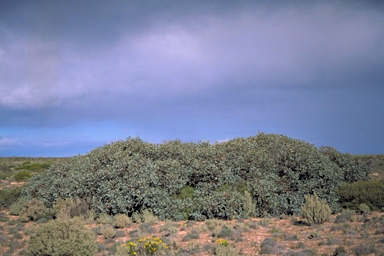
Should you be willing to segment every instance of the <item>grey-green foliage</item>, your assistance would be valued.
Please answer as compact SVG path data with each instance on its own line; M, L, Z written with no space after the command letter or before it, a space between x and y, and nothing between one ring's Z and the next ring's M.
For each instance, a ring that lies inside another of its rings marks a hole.
M31 255L42 255L63 256L68 255L79 256L94 255L97 251L97 245L94 233L85 227L83 222L78 218L64 218L62 219L52 220L45 224L40 225L31 235L31 237L28 243L28 250Z
M331 214L331 209L328 205L325 200L320 199L316 194L312 194L314 195L309 195L305 196L306 201L304 205L302 206L301 211L301 217L303 218L304 222L310 225L315 224L321 224L327 221L329 218Z
M335 149L331 147L320 147L320 151L325 155L340 168L343 175L343 182L350 183L363 180L368 180L371 172L371 167L365 162L361 160L358 157L347 154L349 153L343 154L339 152Z
M52 215L50 209L46 208L43 201L34 198L24 203L19 213L20 220L24 222L33 221L35 221L42 217L48 215L46 216Z
M21 197L20 199L11 205L9 211L11 215L15 215L17 216L19 215L21 211L24 206L28 201L26 198Z
M289 138L285 136L261 133L256 136L245 138L238 138L222 143L212 144L208 142L186 143L176 140L157 144L147 143L138 138L130 138L125 141L119 141L95 149L85 155L80 155L51 167L47 172L34 176L24 191L24 196L42 199L49 208L60 198L80 198L86 201L97 214L107 213L113 215L121 213L131 216L149 208L158 218L171 220L218 218L231 219L249 215L251 210L255 216L265 216L284 213L285 214L299 213L304 202L304 195L314 192L327 201L333 211L338 211L340 207L336 192L338 185L347 178L349 169L336 164L325 152L306 142ZM360 169L356 168L352 170L357 178ZM245 190L251 197L244 201ZM255 210L249 209L250 198Z

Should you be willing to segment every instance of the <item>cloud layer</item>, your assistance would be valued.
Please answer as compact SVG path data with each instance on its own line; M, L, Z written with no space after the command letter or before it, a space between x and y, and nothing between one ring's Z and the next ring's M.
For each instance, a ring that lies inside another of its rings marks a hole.
M26 142L36 134L35 141L49 140L60 147L61 135L67 138L69 145L84 144L84 133L89 134L94 144L132 136L139 136L152 141L180 138L186 140L216 140L253 135L260 131L282 133L319 144L325 143L352 152L377 152L384 149L382 145L374 145L384 125L380 117L384 104L378 95L384 95L384 23L383 6L374 2L352 1L339 2L323 1L308 3L297 1L274 4L262 1L255 3L241 2L237 4L212 1L208 3L196 1L178 2L128 1L105 3L97 1L76 3L71 1L59 3L41 1L37 3L9 3L1 8L0 17L0 130L2 137L0 151L7 155L7 150L1 150L7 141Z

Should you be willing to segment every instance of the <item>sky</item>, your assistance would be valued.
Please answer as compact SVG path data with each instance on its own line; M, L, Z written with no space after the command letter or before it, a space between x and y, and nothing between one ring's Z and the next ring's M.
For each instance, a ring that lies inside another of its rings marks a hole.
M236 138L254 136L260 132L278 134L309 142L317 147L330 146L344 153L359 154L384 154L384 5L382 1L289 1L180 1L172 0L86 1L15 1L7 0L0 3L0 156L31 156L57 157L84 154L95 148L115 141L138 137L147 142L156 143L177 139L184 142L199 141L221 142Z

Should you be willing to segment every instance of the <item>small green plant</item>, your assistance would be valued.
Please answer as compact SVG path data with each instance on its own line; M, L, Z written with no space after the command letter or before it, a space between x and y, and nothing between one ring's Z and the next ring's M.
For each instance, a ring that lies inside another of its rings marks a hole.
M303 221L309 225L316 224L321 224L327 221L329 218L331 214L331 209L328 205L325 200L323 200L319 199L315 192L315 194L305 196L306 203L302 206L301 211L301 216L303 219Z
M361 204L360 203L358 207L361 213L370 213L371 211L370 207L366 204L364 203Z
M224 224L225 223L221 220L217 219L209 219L205 221L205 225L207 226L208 230L213 231L218 228L221 228Z
M134 223L142 223L142 221L141 214L137 212L134 212L132 215L132 219Z
M200 244L198 242L194 241L190 241L190 243L189 241L186 247L186 251L190 254L197 255L200 250Z
M172 222L168 221L166 221L164 225L160 228L161 231L165 231L169 233L167 234L173 234L177 233L179 229L178 229L177 225Z
M97 223L100 224L112 224L113 222L113 218L108 214L104 213L100 215L96 220Z
M190 233L184 236L182 240L183 242L190 241L192 239L198 239L200 237L198 233L194 228Z
M276 245L277 245L275 240L271 238L265 238L261 244L260 254L275 254L276 252Z
M270 224L270 219L268 218L263 218L259 220L259 221L260 226L266 227L267 226Z
M0 212L0 222L7 222L9 219L4 212Z
M158 222L158 217L153 214L151 210L147 209L146 209L142 212L141 217L142 215L142 221L145 223L147 223L152 225Z
M123 214L116 214L114 217L114 222L113 220L114 227L119 228L124 228L128 226L132 221L131 220L127 215Z
M97 245L94 233L84 226L84 222L79 218L67 219L60 219L52 220L45 224L40 225L32 232L30 240L28 242L28 252L33 255L47 255L64 256L68 255L79 256L93 256L97 251Z
M105 225L100 228L99 233L104 236L105 240L106 239L114 238L116 234L116 230L110 225Z
M277 228L275 228L277 227L273 225L270 232L273 234L275 233L279 233L281 231Z
M228 225L224 225L221 229L219 233L217 235L218 238L222 238L233 239L234 237L234 232L232 228L227 226Z
M30 179L32 175L31 174L29 171L21 171L17 173L14 177L15 181L19 182L26 181Z
M354 216L355 212L354 210L344 209L341 214L338 215L335 220L335 223L344 223L348 221L351 222L354 220Z

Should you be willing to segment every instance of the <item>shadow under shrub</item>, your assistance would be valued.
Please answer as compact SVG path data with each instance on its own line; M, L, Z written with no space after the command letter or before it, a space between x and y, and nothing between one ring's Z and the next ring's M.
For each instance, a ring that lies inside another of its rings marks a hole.
M94 233L85 227L83 222L78 218L66 219L62 219L52 220L45 224L40 225L39 227L32 232L31 237L28 243L28 252L33 255L41 255L64 256L68 255L79 256L94 256L98 249Z

